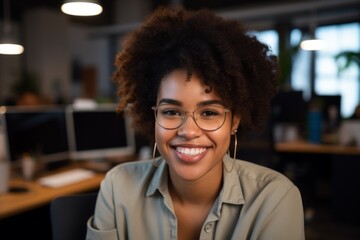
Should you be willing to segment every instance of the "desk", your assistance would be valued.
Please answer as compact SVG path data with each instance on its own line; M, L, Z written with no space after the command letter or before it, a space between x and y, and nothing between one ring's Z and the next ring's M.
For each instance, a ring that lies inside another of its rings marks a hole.
M101 180L103 179L104 175L103 173L97 173L93 178L89 179L73 184L64 187L58 188L51 188L45 187L36 182L37 181L26 182L20 178L14 178L10 180L10 187L25 187L29 189L29 191L21 193L14 193L10 192L5 194L0 195L0 219L6 218L50 203L52 199L60 196L79 193L94 190L99 188ZM62 171L74 168L74 166L70 166L64 168L57 171Z
M276 143L275 148L276 152L281 153L298 153L321 154L326 154L347 155L360 155L360 147L350 146L331 145L319 144L315 144L307 142L302 141L299 141L295 142L284 142Z
M288 142L284 143L276 143L275 150L284 164L294 161L299 165L308 165L307 169L309 173L302 178L306 183L299 187L302 192L309 192L307 196L315 197L318 191L319 179L326 178L329 182L332 211L336 220L341 222L355 224L360 224L359 216L360 212L359 201L360 203L360 193L357 186L360 181L360 176L359 172L360 166L360 147L350 146L331 145L319 144L314 144L306 142Z

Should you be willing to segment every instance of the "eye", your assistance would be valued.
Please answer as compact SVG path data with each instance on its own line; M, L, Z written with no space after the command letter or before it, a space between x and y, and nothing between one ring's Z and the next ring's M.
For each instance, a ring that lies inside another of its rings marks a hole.
M158 109L160 110L159 113L164 117L181 117L183 115L181 111L182 110L180 110L176 108L172 108L166 107L167 108Z
M200 114L202 118L203 117L207 118L214 117L215 117L219 115L219 112L215 109L203 109L205 110L201 110Z

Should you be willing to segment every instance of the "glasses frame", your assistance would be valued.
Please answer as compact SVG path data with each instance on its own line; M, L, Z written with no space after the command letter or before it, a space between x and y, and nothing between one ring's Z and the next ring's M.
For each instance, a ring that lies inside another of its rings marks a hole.
M171 104L163 104L159 105L151 107L152 110L154 110L154 114L156 123L161 127L167 130L174 130L179 128L185 123L188 118L188 116L192 117L194 121L197 126L198 127L204 131L210 132L215 131L221 128L224 124L226 120L227 114L229 112L231 112L231 110L223 107L221 106L215 106L223 109L225 114L224 119L221 125L218 127L214 129L210 130L205 129L199 126L194 114L197 110L203 107L204 106L199 107L193 111L192 112L188 111L185 111L185 109L179 106L176 107L181 108L179 109L183 110L184 116L181 121L179 125L176 127L169 128L164 126L160 124L157 118L157 112L159 107L165 105L173 105Z

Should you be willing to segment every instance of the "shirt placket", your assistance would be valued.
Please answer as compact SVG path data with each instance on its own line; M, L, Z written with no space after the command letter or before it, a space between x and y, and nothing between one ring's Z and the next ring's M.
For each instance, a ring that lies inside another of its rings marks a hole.
M200 233L200 240L209 240L213 239L215 228L215 221L211 221L213 222L207 222L204 224Z
M173 240L177 240L177 221L176 217L172 203L171 198L167 189L164 185L160 189L161 194L162 192L163 197L163 201L168 210L168 216L170 231L170 239Z

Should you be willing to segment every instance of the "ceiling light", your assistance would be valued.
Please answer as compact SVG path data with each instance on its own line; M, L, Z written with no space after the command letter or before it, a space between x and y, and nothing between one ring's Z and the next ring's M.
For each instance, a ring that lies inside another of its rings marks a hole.
M0 45L0 54L9 55L15 55L22 54L24 50L23 46L19 44L10 43L2 42L1 40Z
M4 3L4 16L3 29L2 36L0 40L0 54L11 55L17 55L23 53L24 49L22 45L19 44L15 36L15 34L12 30L10 20L10 4L9 0L6 0L2 3Z
M313 11L313 13L311 17L310 18L309 31L304 38L301 43L300 46L303 50L312 51L316 51L321 50L325 48L325 41L322 40L315 37L315 33L317 25L317 16L315 11Z
M65 1L61 7L62 12L63 12L70 15L79 16L91 16L98 15L102 13L103 9L99 2L95 0L67 0L69 1Z
M312 51L316 51L321 50L325 48L325 44L323 40L313 38L315 39L307 39L302 41L300 45L300 47L304 50Z

